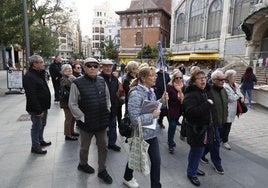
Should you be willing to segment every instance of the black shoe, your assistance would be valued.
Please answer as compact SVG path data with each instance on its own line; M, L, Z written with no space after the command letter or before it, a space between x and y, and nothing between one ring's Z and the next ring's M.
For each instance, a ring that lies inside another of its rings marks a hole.
M93 168L87 164L85 165L83 165L79 164L77 168L77 169L86 173L91 174L95 172L94 168Z
M218 166L214 165L213 166L216 172L217 173L221 175L225 174L224 173L224 170L223 170L222 166Z
M111 149L115 151L120 152L121 150L121 148L119 146L115 145L108 145L108 149Z
M199 169L197 169L197 175L201 176L205 176L205 172Z
M188 178L192 184L196 186L200 186L200 182L197 177L194 177L187 175Z
M45 150L40 149L42 148L33 148L32 146L31 151L31 153L40 154L45 154L48 152Z
M41 141L40 144L40 146L44 146L42 147L46 146L50 146L52 143L49 141L45 142L47 141Z
M200 159L200 163L201 162L204 164L208 164L209 162L209 160L204 156Z
M108 173L107 170L103 170L102 172L98 173L98 177L102 179L105 183L110 184L112 184L113 181L111 177Z
M78 137L79 135L80 134L75 132L70 135Z
M65 140L71 141L75 141L79 139L75 137L73 137L65 136Z
M170 146L169 147L169 152L170 154L174 154L174 147Z

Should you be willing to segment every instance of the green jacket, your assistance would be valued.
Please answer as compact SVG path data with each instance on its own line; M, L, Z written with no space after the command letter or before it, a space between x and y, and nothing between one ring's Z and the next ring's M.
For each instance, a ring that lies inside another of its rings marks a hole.
M224 88L220 88L214 85L212 85L212 91L211 89L214 99L215 108L217 112L216 111L217 118L215 119L218 121L213 124L215 125L222 125L227 122L228 110L228 96L226 90Z

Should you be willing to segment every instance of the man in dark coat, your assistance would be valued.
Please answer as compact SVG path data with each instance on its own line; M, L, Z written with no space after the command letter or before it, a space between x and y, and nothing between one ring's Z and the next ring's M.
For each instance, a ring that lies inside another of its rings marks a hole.
M223 170L221 161L220 152L220 144L221 140L220 136L220 132L223 127L223 125L227 122L228 108L228 96L225 89L224 90L223 85L225 80L225 76L224 74L221 70L217 70L212 73L211 76L212 80L212 84L211 91L214 99L214 103L216 112L215 111L216 117L214 123L213 121L214 131L214 138L212 142L208 145L206 147L202 159L201 157L201 162L207 164L209 160L205 158L205 155L209 152L210 152L211 160L213 164L215 171L219 174L224 174L224 170Z
M164 92L165 86L170 80L170 78L169 74L165 71L162 69L160 69L157 73L157 77L155 87L154 85L154 89L157 99L160 99L162 96ZM167 113L167 109L165 108L166 109L161 109L161 112L158 120L158 124L159 124L161 128L165 128L164 124L163 123L163 119L165 115L166 117ZM164 78L165 75L165 80ZM164 73L162 72L164 71Z
M54 90L55 100L54 99L55 104L58 104L59 102L59 94L60 84L60 80L62 76L60 72L61 70L61 57L57 55L55 58L54 62L50 65L49 69L50 75L51 76Z
M104 60L101 62L102 66L102 71L100 74L101 77L103 77L109 89L110 96L111 102L111 112L109 121L108 125L109 129L108 136L109 137L108 142L108 148L118 152L122 149L120 147L116 145L117 136L116 123L116 118L118 110L119 105L119 101L117 99L118 85L119 87L118 79L112 74L113 62L109 60Z
M23 79L23 85L25 90L26 96L26 108L27 112L31 115L32 124L31 135L32 145L31 152L38 154L45 154L48 152L40 147L47 146L51 145L51 142L46 142L43 137L44 127L46 126L47 118L47 112L49 108L50 110L51 96L50 91L47 84L45 77L45 69L43 60L42 56L34 55L29 57L29 61L30 67Z
M73 115L77 121L77 125L80 131L80 161L78 166L78 170L85 172L90 174L95 172L94 168L88 165L88 157L89 149L91 142L93 136L95 136L98 150L98 177L100 178L108 184L111 184L113 180L108 173L105 165L107 156L107 152L106 129L109 121L110 100L109 90L103 78L97 75L99 70L99 63L96 59L92 58L87 58L84 62L85 75L81 76L73 81L70 92L68 105Z

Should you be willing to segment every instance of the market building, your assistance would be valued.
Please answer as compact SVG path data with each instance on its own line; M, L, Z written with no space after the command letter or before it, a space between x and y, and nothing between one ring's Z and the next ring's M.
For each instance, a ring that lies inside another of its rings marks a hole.
M179 1L173 0L172 5L171 32L171 43L172 59L174 62L181 63L192 64L193 62L214 68L221 67L230 64L241 62L246 65L253 64L254 60L264 63L268 50L268 0L183 0Z

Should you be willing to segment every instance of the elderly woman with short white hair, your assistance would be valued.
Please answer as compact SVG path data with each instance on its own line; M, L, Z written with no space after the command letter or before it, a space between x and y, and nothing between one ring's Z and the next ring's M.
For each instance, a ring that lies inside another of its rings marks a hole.
M221 134L222 144L223 147L228 150L231 150L231 147L228 142L228 139L231 128L231 126L235 119L235 117L237 113L237 101L240 97L244 102L244 97L240 90L238 86L239 85L235 83L236 77L237 74L235 70L231 69L225 72L225 75L226 83L224 83L224 87L227 93L228 97L228 113L227 122L224 124L223 129Z
M73 76L72 67L70 64L64 64L63 66L62 64L61 71L62 77L60 81L60 106L64 111L65 117L64 126L64 130L65 140L72 141L78 140L76 136L79 136L79 134L74 132L74 129L75 119L72 114L68 106L68 102L69 98L70 87L75 77Z

